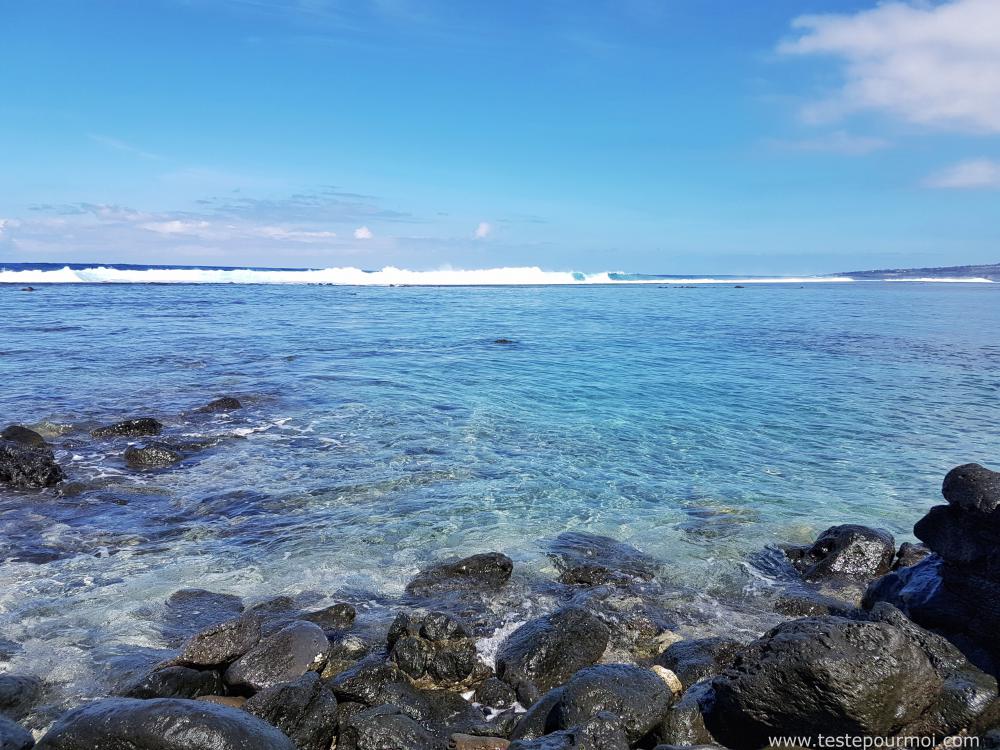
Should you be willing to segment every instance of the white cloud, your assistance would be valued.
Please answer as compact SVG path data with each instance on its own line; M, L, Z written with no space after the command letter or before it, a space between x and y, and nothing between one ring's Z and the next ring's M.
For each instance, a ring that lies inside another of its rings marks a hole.
M484 239L491 234L493 228L491 224L487 222L480 222L477 227L474 234L476 239Z
M878 4L874 8L852 14L803 15L792 22L800 35L779 45L778 52L789 55L827 55L841 60L845 82L836 94L805 109L806 118L818 121L833 119L856 111L871 110L888 113L911 123L974 132L1000 133L1000 2L996 0L954 0L940 4L895 1Z
M263 226L255 227L251 226L244 230L246 234L272 239L306 242L326 241L337 237L335 232L322 230L316 231L291 229L279 226Z
M923 184L927 187L954 189L1000 189L1000 162L987 159L974 159L960 162L926 179Z
M204 234L204 230L210 229L210 223L206 221L195 221L167 220L163 221L146 222L140 225L141 228L160 234L173 235L179 234L188 235L193 235Z
M354 230L353 235L355 239L361 240L365 240L372 239L374 233L366 226L361 226Z
M843 131L837 131L828 134L811 138L786 140L778 139L773 139L767 142L776 148L789 151L820 153L828 153L851 156L864 155L886 148L892 145L889 141L881 138L869 136L856 136Z

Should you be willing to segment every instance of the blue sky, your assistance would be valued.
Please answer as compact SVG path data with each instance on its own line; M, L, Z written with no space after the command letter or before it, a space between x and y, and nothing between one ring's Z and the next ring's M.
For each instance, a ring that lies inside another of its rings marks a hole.
M0 262L73 261L427 269L538 265L548 269L677 273L820 273L864 268L1000 261L1000 4L995 0L920 2L669 0L487 2L290 0L36 0L0 4Z

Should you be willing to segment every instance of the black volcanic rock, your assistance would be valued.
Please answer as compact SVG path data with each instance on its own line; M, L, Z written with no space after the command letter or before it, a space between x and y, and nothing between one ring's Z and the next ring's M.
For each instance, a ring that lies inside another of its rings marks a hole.
M8 425L0 434L0 439L6 440L20 444L27 447L36 448L47 448L47 444L43 437L35 431L22 425Z
M100 427L92 430L91 435L96 438L121 437L139 437L160 435L163 426L160 422L152 418L145 417L126 420L110 425Z
M731 666L739 653L743 650L744 644L731 639L719 637L688 639L675 642L654 660L655 664L669 669L675 673L686 688L707 676L714 675Z
M169 666L151 672L125 688L121 692L122 697L147 699L156 698L194 698L222 693L224 686L220 674L213 670L201 670L180 666Z
M501 553L493 552L474 555L462 559L437 564L420 572L406 587L407 593L416 596L425 596L451 590L495 590L504 586L510 578L513 568L513 561Z
M432 612L423 616L406 613L399 614L390 628L388 635L389 659L412 679L425 681L439 687L456 687L467 681L479 667L475 642L461 622L445 613Z
M307 672L322 669L330 646L325 634L319 626L311 622L298 621L290 624L263 640L229 666L224 675L227 684L236 688L257 691L299 678Z
M0 440L0 484L5 484L16 489L39 489L55 485L64 478L63 471L56 462L52 451L45 447L31 447L8 440Z
M214 400L203 406L195 410L198 413L212 413L225 412L242 409L242 403L237 399L230 396L224 396Z
M256 614L246 613L239 618L211 626L194 635L183 646L177 661L183 664L201 668L208 668L227 665L243 655L259 643L261 636L261 620Z
M944 478L942 489L942 494L950 505L966 510L977 511L984 514L992 514L1000 505L1000 472L995 472L975 463L971 463L952 468Z
M141 469L166 467L182 460L182 455L171 445L160 442L151 442L140 446L129 446L124 453L125 462L131 467Z
M337 703L333 694L322 682L316 673L309 672L296 680L266 688L249 699L244 706L244 710L264 720L278 728L294 741L298 750L329 750L334 734L337 718Z
M0 750L30 750L34 745L34 740L32 736L29 732L19 725L7 718L0 716Z
M887 531L854 524L833 526L823 532L810 547L786 548L788 559L806 580L814 581L837 577L862 581L870 580L890 571L895 554L894 538Z
M659 569L659 561L630 545L605 536L573 531L562 533L549 543L548 554L562 574L560 580L566 583L592 585L596 583L615 582L630 578L646 581L651 580Z

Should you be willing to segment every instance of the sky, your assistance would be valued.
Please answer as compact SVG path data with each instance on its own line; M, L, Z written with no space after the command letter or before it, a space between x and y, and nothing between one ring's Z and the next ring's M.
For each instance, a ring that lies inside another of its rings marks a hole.
M435 269L525 266L590 272L811 274L877 268L1000 262L1000 0L924 1L784 0L750 3L725 0L516 0L494 3L433 0L0 0L0 262L75 262Z

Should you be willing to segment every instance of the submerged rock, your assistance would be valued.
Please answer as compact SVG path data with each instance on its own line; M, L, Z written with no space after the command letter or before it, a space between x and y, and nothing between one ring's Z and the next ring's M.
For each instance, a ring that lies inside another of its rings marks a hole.
M406 587L407 593L417 596L425 596L452 590L495 590L501 588L509 581L513 568L512 559L500 553L494 552L475 555L458 560L437 564L420 572Z
M37 750L181 750L296 750L294 743L275 727L244 711L208 702L179 699L163 699L143 700L119 698L98 701L74 710L60 718L36 746Z
M737 750L765 747L772 736L799 736L816 738L820 735L915 736L943 736L997 719L997 682L971 665L945 640L919 628L894 609L882 604L867 620L832 616L809 618L781 624L750 645L737 657L734 666L712 680L712 694L703 703L706 727L724 744Z
M0 675L0 714L15 720L21 720L40 699L42 692L42 681L33 676L4 673Z
M100 427L91 431L91 435L96 438L119 437L139 437L160 435L163 425L156 419L145 417L126 420L110 425Z
M208 591L203 589L189 588L176 591L166 600L163 627L164 638L170 646L180 645L191 635L211 626L226 622L235 618L243 612L244 606L241 598L235 595Z
M232 687L257 691L299 678L307 672L322 670L330 645L321 627L313 623L299 621L294 622L261 641L253 648L230 665L224 675L225 682Z
M0 439L7 440L27 447L38 448L47 448L47 444L43 437L38 433L22 425L8 425L0 434Z
M814 581L832 577L837 577L866 581L885 574L890 570L895 554L894 539L889 532L860 525L848 524L829 528L821 534L811 546L786 548L786 553L793 566L808 580Z
M626 582L636 579L645 581L652 580L659 568L659 562L632 546L609 537L580 532L564 532L556 537L549 545L549 555L561 573L560 579L563 583L589 585Z
M32 735L26 730L12 720L0 716L0 750L30 750L35 744Z
M241 409L243 404L237 399L230 396L222 396L195 410L197 413L212 413L232 411Z
M63 471L56 462L52 451L45 447L32 447L3 438L0 442L0 483L18 489L38 489L53 486L64 478Z
M329 750L333 739L337 716L337 703L333 694L322 682L316 673L309 672L296 680L271 687L260 691L246 702L244 709L282 730L295 744L298 750Z
M173 446L160 442L153 442L140 446L129 446L124 453L125 462L131 467L141 469L150 468L162 468L181 461L183 457Z
M498 676L514 689L523 704L530 705L543 693L565 682L577 671L595 663L600 659L608 645L609 633L607 626L595 615L579 607L568 607L551 614L528 622L510 634L500 645L496 658Z

